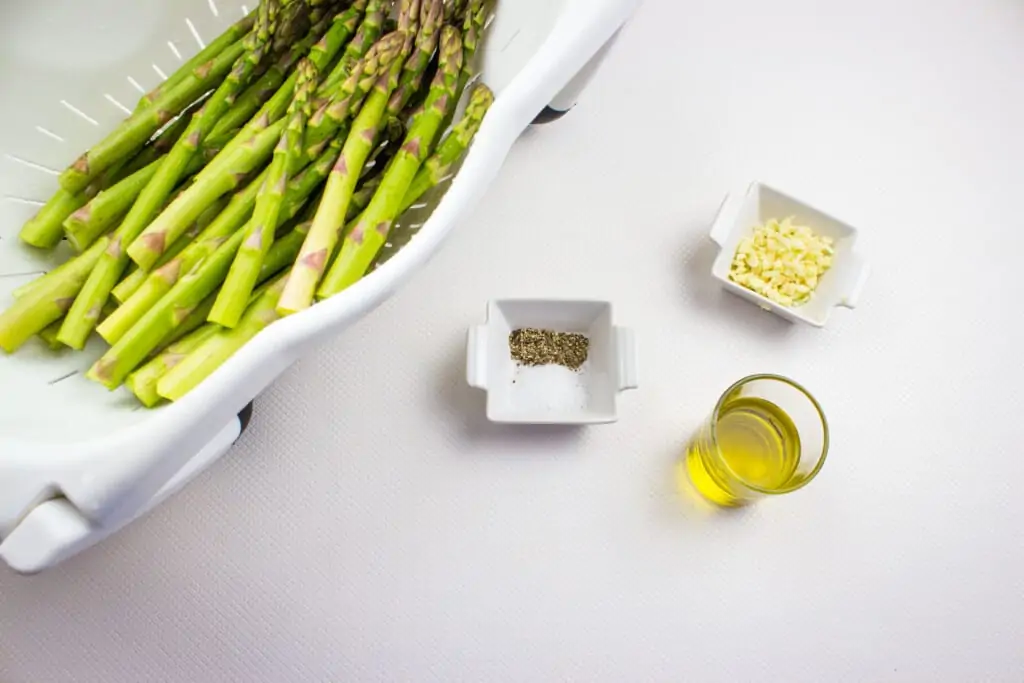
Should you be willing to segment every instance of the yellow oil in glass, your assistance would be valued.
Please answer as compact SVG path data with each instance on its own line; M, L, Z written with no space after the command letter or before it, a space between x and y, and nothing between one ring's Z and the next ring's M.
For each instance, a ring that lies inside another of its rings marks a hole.
M728 398L719 411L715 425L716 440L710 439L710 431L706 429L690 444L686 457L686 465L691 483L703 496L720 505L733 506L742 504L751 499L751 489L747 484L767 492L788 487L793 481L801 453L799 433L791 418L773 402L754 397Z

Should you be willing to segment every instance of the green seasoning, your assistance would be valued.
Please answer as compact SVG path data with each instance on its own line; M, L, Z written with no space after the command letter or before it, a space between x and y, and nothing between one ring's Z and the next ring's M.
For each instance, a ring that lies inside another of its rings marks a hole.
M578 370L588 358L589 339L583 334L558 332L533 328L523 328L512 331L509 337L509 345L512 358L521 364L532 366L552 364L562 365L572 370Z

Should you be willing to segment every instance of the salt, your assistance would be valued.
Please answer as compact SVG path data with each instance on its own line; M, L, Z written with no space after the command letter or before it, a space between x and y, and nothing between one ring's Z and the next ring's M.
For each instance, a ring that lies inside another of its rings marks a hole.
M589 360L577 370L571 370L563 366L554 364L531 366L515 364L509 398L510 402L526 412L539 409L551 411L575 411L584 410L588 403L587 380Z

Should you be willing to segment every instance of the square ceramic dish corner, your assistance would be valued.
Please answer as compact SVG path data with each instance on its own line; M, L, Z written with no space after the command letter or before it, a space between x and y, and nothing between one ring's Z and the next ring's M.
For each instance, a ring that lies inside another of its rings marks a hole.
M727 290L756 304L763 309L774 313L792 322L801 322L816 327L825 327L833 308L840 306L853 309L856 305L869 273L868 264L855 249L858 229L831 216L808 204L760 182L752 182L746 189L730 193L723 201L710 231L710 236L722 249L712 265L712 275ZM782 219L792 215L800 224L809 226L815 233L832 238L836 244L833 265L825 274L808 302L798 307L789 307L778 304L730 280L729 275L731 262L740 242L752 234L755 227L771 219Z
M617 421L617 393L637 386L636 347L632 330L614 325L611 303L605 301L540 299L502 299L489 302L486 324L471 328L468 341L467 378L469 384L487 392L487 418L494 422L532 424L597 424ZM509 346L509 336L514 330L528 327L584 334L589 338L588 360L576 371L557 365L529 367L519 364L512 358Z

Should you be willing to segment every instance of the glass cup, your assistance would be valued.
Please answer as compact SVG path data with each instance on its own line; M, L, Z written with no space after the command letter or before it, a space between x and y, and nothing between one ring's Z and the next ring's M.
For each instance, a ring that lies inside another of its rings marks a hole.
M748 504L765 496L789 493L806 485L822 468L828 451L829 433L826 418L817 401L802 387L790 379L775 375L761 374L743 378L731 386L720 398L711 416L700 428L688 446L685 458L685 468L691 484L705 498L718 505L732 507Z

